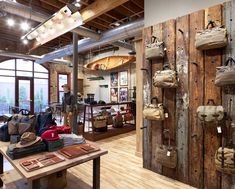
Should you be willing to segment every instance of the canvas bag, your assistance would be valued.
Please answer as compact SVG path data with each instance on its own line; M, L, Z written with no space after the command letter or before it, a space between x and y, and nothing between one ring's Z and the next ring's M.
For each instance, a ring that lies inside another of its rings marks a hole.
M224 66L219 67L215 68L217 69L216 73L215 84L217 86L234 85L235 83L235 63L234 59L230 57L226 62Z
M206 50L210 49L221 48L226 46L228 42L227 35L227 30L221 26L220 27L216 26L214 21L209 21L209 22L205 30L199 31L196 33L195 40L195 45L198 50ZM211 25L211 27L209 30L209 26Z
M165 53L164 46L164 42L159 42L157 38L158 37L152 36L151 41L151 43L146 45L145 53L146 59L156 59L163 58Z
M177 150L172 147L170 143L170 137L169 130L165 129L164 134L165 136L165 133L168 133L168 145L165 145L157 146L156 151L156 162L159 163L164 166L170 168L175 168L177 165Z
M152 121L159 120L164 120L165 118L164 112L164 108L162 103L158 103L158 101L157 97L155 97L151 99L151 104L146 104L143 111L143 115L145 119L152 120ZM155 104L153 104L153 102L155 99Z
M215 121L219 121L223 119L224 117L224 110L223 106L216 106L214 100L212 99L208 99L207 105L205 106L199 106L197 109L197 113L198 117L201 121L210 122Z
M153 83L154 87L165 88L176 88L178 86L177 75L176 71L170 69L168 64L167 64L163 66L163 70L160 70L156 71L153 77Z

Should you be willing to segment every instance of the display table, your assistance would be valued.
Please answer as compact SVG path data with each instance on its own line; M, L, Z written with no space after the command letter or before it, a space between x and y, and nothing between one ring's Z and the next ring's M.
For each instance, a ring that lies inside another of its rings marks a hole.
M34 171L28 172L18 163L24 159L29 159L37 156L38 155L33 155L25 157L20 159L12 160L8 157L6 153L7 147L10 144L5 142L0 142L0 173L1 175L2 173L5 178L9 177L9 172L4 173L3 169L4 165L3 157L5 157L9 162L22 177L26 180L27 180L28 185L28 189L39 189L40 187L39 183L40 179L41 178L46 176L75 166L84 163L88 161L93 160L93 189L100 189L100 157L103 155L107 154L108 152L107 150L101 149L98 151L84 155L81 156L76 158L70 159L66 159L65 157L65 161L36 170ZM0 187L3 186L3 182L1 178L0 183ZM64 158L63 156L58 153L54 152L60 157ZM40 155L46 154L49 152L42 152L44 153L40 153Z

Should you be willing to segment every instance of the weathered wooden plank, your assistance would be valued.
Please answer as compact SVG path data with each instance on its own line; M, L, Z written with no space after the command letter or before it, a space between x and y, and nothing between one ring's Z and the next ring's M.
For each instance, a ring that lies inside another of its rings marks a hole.
M152 150L151 146L152 136L152 128L150 123L151 122L145 119L144 122L144 126L143 135L144 139L143 154L144 162L143 160L144 166L144 168L150 169L151 171L151 164ZM144 96L143 94L143 104L150 103L151 91L151 71L150 73L151 66L150 62L146 59L144 57L144 62L143 66L149 71L144 71L144 75L143 80L144 84L143 89ZM153 27L148 27L143 30L143 38L144 42L143 44L145 49L146 44L150 43L151 42L152 28Z
M228 31L228 39L229 43L225 50L224 51L223 60L223 64L228 58L229 57L235 57L234 51L235 49L235 45L233 42L232 44L232 39L235 39L235 16L234 11L235 5L235 1L233 0L234 1L230 1L223 4L224 6L223 11L224 19L224 23ZM235 95L234 90L235 92L234 87L223 87L222 90L222 104L226 112L229 112L234 109L235 107L234 99ZM222 174L222 178L221 187L223 189L228 189L235 188L235 176L230 175L226 174ZM230 115L233 120L234 120L235 116L233 110ZM226 142L226 140L228 140L226 136L223 136L223 141L221 142ZM230 105L230 99L231 101L231 108Z
M219 147L221 143L221 135L217 135L217 131L216 127L212 124L207 124L204 128L204 188L207 189L219 189L221 184L221 179L218 172L216 172L214 161L214 155L216 151ZM214 49L212 50L205 51L205 95L204 104L208 103L208 99L213 99L217 105L221 104L221 92L220 88L216 87L214 84L214 80L216 71L216 67L221 66L222 50L220 49ZM205 10L205 26L207 25L209 20L214 20L219 26L222 22L222 5L217 5L212 7Z
M162 168L161 164L156 163L156 156L159 154L156 154L156 147L162 144L162 127L163 123L159 121L152 121L152 150L153 148L152 155L152 170L158 173L162 173ZM162 34L163 32L162 27L162 23L156 25L154 25L152 35L157 37L159 41L162 41ZM152 77L157 70L161 70L162 68L163 59L160 59L156 60L152 60ZM157 96L159 102L162 102L162 89L152 86L152 97Z
M178 179L186 184L188 181L188 127L189 121L188 117L189 111L188 112L189 104L188 81L188 76L189 76L188 72L189 50L189 15L177 18L176 23L176 67L179 81L179 85L176 91L176 113L177 135L176 137L178 153L178 160L177 171Z
M195 48L195 35L197 31L204 28L204 11L203 10L190 14L190 46L189 51L190 55L189 60L189 102L190 102L189 107L190 112L189 117L189 184L198 188L203 188L203 131L199 121L198 120L196 114L197 107L203 104L204 98L204 61L203 52L199 51Z
M175 45L176 36L175 27L175 20L170 20L163 23L163 40L165 44L167 49L166 51L166 55L164 58L164 64L169 64L171 69L175 69L176 68L175 63L175 54L176 50ZM168 118L164 120L164 127L165 129L169 129L170 131L171 144L174 146L176 145L176 140L175 142L176 136L176 131L175 112L176 108L175 99L176 90L174 89L164 89L163 95L163 99L164 105L168 108L169 112ZM171 178L176 178L176 170L163 167L163 174ZM165 144L167 144L167 140L166 139Z

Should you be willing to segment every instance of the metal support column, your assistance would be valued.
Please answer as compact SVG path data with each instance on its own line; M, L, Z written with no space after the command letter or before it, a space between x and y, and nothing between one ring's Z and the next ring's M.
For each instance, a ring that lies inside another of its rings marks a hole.
M73 92L76 104L76 109L77 107L77 99L78 85L77 87L78 83L78 79L77 81L78 75L78 35L75 33L73 33ZM75 112L74 111L73 122L72 127L73 133L78 134L77 117L77 112L78 114L77 108Z

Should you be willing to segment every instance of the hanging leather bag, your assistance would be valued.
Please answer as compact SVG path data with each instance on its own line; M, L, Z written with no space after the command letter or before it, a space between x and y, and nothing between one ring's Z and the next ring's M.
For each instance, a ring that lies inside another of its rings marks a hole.
M151 43L146 45L145 53L146 59L152 60L150 59L156 59L163 58L165 53L164 46L164 42L159 42L157 38L158 37L152 36L151 41Z
M195 45L198 50L206 50L210 49L221 48L226 46L228 42L227 35L227 29L222 26L216 26L214 21L209 21L209 22L205 30L199 31L196 33L195 40ZM211 25L211 28L208 27Z
M224 110L223 106L216 106L214 100L212 99L208 99L207 105L205 106L199 106L197 109L197 113L198 117L201 121L208 122L217 121L221 121L224 117Z
M165 88L176 88L178 86L177 75L176 71L170 69L169 65L167 64L163 66L163 70L156 71L153 77L153 83L154 87Z
M230 57L226 62L224 66L218 67L217 68L216 74L215 83L216 86L220 86L233 85L235 84L235 63L234 59Z
M165 130L164 133L165 136L165 133L168 133L168 145L162 145L157 147L156 150L156 162L166 167L171 168L176 168L177 164L177 150L173 147L171 146L170 141L170 137L169 130Z
M159 120L164 120L165 118L164 112L164 108L162 103L158 103L158 101L157 97L155 97L151 99L151 104L146 104L143 111L143 115L145 119L152 120L152 121ZM155 99L155 105L153 102Z

